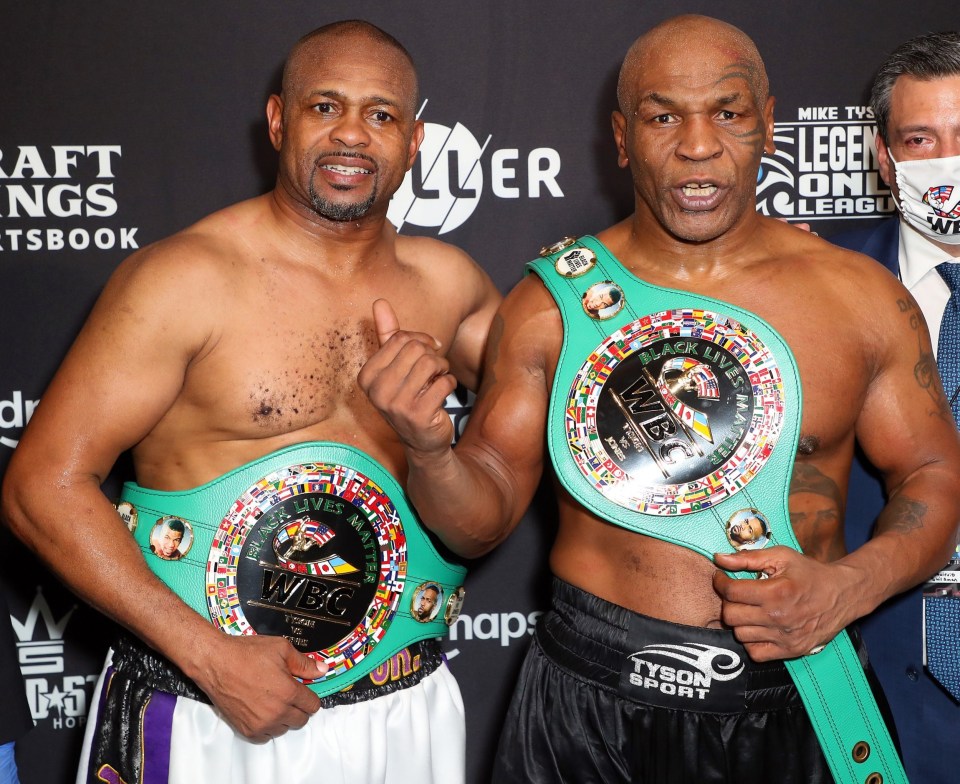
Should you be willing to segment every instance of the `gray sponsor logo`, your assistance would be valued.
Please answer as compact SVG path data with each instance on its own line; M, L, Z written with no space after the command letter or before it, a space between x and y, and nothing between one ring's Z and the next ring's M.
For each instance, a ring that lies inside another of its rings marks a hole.
M629 676L630 683L642 689L659 691L664 694L694 700L705 700L714 682L726 682L737 678L743 671L745 666L739 654L724 648L698 643L683 644L651 644L629 656L635 668ZM673 665L664 663L663 658L678 663Z

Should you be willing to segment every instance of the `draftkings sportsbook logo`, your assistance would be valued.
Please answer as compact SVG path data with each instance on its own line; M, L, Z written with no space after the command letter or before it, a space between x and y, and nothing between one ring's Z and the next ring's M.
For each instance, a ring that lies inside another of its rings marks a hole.
M416 160L390 203L387 218L400 230L405 224L434 229L441 235L458 228L471 216L480 200L488 176L493 196L504 199L537 198L545 194L556 198L564 195L557 181L561 166L559 153L555 149L542 147L525 152L515 148L496 149L488 154L492 135L488 134L482 143L464 126L457 121L452 127L432 122L425 122L425 135ZM418 119L427 105L425 100L418 114Z
M127 250L137 250L136 228L117 226L114 218L119 210L115 190L116 168L122 154L121 145L89 144L85 145L24 145L14 148L0 148L0 252Z
M39 401L26 399L21 391L17 390L12 392L8 399L0 399L0 428L5 434L0 436L0 445L13 449L18 445L18 438L11 438L6 434L19 436L19 434L29 421Z
M889 189L880 177L876 148L876 131L871 108L858 106L832 107L800 108L797 122L776 123L774 137L777 152L763 158L757 185L757 208L762 214L803 222L865 218L893 212L895 208Z
M64 632L75 610L76 605L57 620L46 599L39 588L25 618L10 617L16 637L20 669L24 679L29 706L35 723L47 722L54 729L70 729L85 724L92 689L98 676L94 674L66 674L64 647Z

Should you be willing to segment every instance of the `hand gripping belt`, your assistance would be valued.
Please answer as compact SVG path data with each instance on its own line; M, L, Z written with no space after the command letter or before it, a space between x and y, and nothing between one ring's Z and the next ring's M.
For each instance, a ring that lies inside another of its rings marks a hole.
M555 299L564 323L563 345L551 395L547 439L559 480L577 501L606 520L639 533L683 546L712 559L713 553L733 551L728 520L759 511L770 525L765 545L781 544L801 550L790 524L787 501L802 412L800 379L794 358L784 340L762 319L739 307L696 294L653 286L635 277L595 238L587 235L575 242L569 238L545 250L526 267L540 277ZM842 784L901 784L908 781L847 632L843 631L820 652L785 662L805 705L834 778ZM703 401L727 397L742 401L744 413L717 426L716 402L698 407L667 383L685 372ZM589 315L583 296L592 285L615 283L621 296L606 297L606 309ZM654 475L657 481L631 488L630 460L647 459L647 476ZM708 467L671 482L667 477L682 472L684 449ZM650 422L650 400L660 400L661 419ZM757 576L743 571L730 575L745 580Z

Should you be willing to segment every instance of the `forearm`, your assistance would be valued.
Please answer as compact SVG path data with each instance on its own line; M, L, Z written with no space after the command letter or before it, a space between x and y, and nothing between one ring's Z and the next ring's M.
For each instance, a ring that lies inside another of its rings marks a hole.
M4 518L15 534L49 566L58 577L85 601L144 640L148 644L175 662L189 675L196 671L195 656L216 629L177 597L149 570L137 544L94 479L60 483L6 482L4 489Z
M539 478L540 465L530 466L525 470L507 471L500 461L478 450L472 450L461 445L456 448L433 453L418 453L408 450L408 493L422 520L450 549L462 556L472 558L485 554L506 538L519 521L532 496L532 489L526 492L523 485L534 485ZM531 482L522 480L530 478L531 473L535 474Z
M957 543L958 522L960 518L960 483L952 471L930 468L918 472L899 487L891 491L889 500L878 519L874 536L865 544L837 562L853 568L857 576L853 593L858 618L870 612L887 599L924 581L947 563Z

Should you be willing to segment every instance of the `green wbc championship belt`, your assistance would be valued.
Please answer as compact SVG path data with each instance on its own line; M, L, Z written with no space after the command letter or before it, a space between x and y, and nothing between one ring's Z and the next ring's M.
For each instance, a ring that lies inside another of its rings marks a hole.
M274 452L197 488L178 492L155 491L127 482L116 507L140 546L150 569L189 605L225 633L283 635L300 651L330 666L327 675L308 684L320 697L345 688L407 646L419 640L445 635L458 616L463 601L465 568L448 563L436 552L396 480L372 458L348 445L310 441Z
M556 301L564 323L563 346L552 389L547 437L554 467L565 488L585 508L621 527L692 549L712 560L713 553L782 545L801 550L788 519L788 493L799 434L802 405L799 373L787 344L766 322L744 309L711 298L650 285L629 273L597 239L587 236L577 241L569 238L546 249L527 267L541 278ZM785 662L803 700L834 778L842 784L899 784L908 781L847 632L843 631L819 653ZM755 578L755 573L739 572L732 577Z

